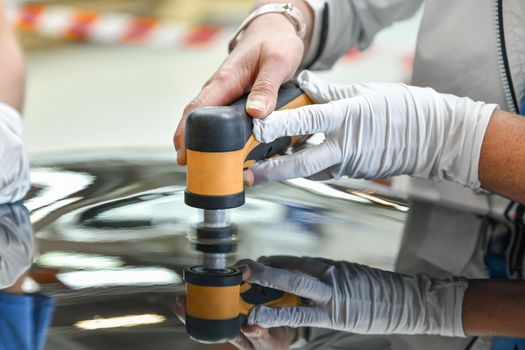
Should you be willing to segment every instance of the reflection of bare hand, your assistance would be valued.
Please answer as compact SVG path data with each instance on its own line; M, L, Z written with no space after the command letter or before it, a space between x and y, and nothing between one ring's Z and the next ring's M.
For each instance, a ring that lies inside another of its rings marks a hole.
M288 327L263 328L258 326L245 326L241 328L241 334L229 341L233 345L240 350L261 350L265 349L282 350L288 349L292 343L297 339L297 329ZM180 320L184 323L185 319L185 307L186 299L185 295L179 295L174 309L175 313Z

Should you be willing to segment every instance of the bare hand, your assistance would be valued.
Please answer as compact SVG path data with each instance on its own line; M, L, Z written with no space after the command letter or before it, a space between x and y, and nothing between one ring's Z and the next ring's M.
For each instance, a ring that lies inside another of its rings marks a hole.
M185 108L174 137L174 142L177 153L177 162L181 165L186 164L186 153L184 141L185 135L185 123L187 115L193 110L200 107L229 104L251 89L246 108L248 113L255 118L263 118L273 111L275 107L279 86L291 78L301 62L304 51L304 44L297 34L293 25L283 16L279 14L267 14L256 19L249 25L235 48L215 73L205 84L200 92Z

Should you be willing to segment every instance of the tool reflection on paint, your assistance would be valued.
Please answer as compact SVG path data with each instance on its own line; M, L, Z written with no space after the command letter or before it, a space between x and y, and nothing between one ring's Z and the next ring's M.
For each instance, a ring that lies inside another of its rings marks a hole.
M144 314L140 315L131 315L107 318L95 318L97 319L79 321L75 323L74 327L85 330L94 330L112 328L124 328L148 325L157 324L166 321L166 317L161 315L153 314Z
M173 284L180 283L181 279L178 274L170 270L158 267L144 267L140 268L128 268L88 271L77 271L61 273L56 276L63 283L70 288L75 289L99 287L120 286L160 285L167 284Z
M197 225L194 233L189 236L197 250L203 254L202 265L189 268L184 271L187 295L186 308L186 331L191 338L200 342L211 343L225 342L238 334L248 314L253 307L260 304L277 307L296 306L302 302L299 297L268 288L244 283L240 269L227 266L227 255L235 250L238 239L237 229L229 220L227 210L241 206L245 203L245 195L243 185L243 170L259 160L285 153L289 147L305 141L309 136L281 137L268 144L260 144L252 134L252 120L245 110L246 96L229 106L203 108L195 110L189 114L186 124L185 140L187 152L187 188L185 192L185 204L203 210L202 222ZM295 108L312 103L295 82L289 82L281 87L278 94L277 109Z
M37 263L41 266L49 268L65 268L74 269L95 270L116 268L124 265L124 262L119 257L113 256L107 256L96 254L79 253L77 252L73 253L62 251L49 251L37 257Z

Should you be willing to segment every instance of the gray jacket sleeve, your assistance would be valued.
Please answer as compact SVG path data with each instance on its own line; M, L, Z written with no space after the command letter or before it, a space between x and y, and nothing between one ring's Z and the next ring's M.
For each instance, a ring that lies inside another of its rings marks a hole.
M25 154L22 131L22 121L19 112L7 104L0 102L0 204L11 203L21 200L29 190L30 184L29 162Z
M330 68L337 60L341 56L352 47L357 47L362 50L370 45L376 33L394 23L412 17L420 7L424 0L306 0L314 12L314 23L311 44L303 62L303 68L307 68L319 70Z

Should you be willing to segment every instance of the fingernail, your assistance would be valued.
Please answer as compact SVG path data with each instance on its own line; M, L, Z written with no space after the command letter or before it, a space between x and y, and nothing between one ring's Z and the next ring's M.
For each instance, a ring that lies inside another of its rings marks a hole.
M261 112L261 116L263 116L268 112L269 104L268 100L263 97L259 96L254 96L249 98L247 105L247 109L253 110Z

